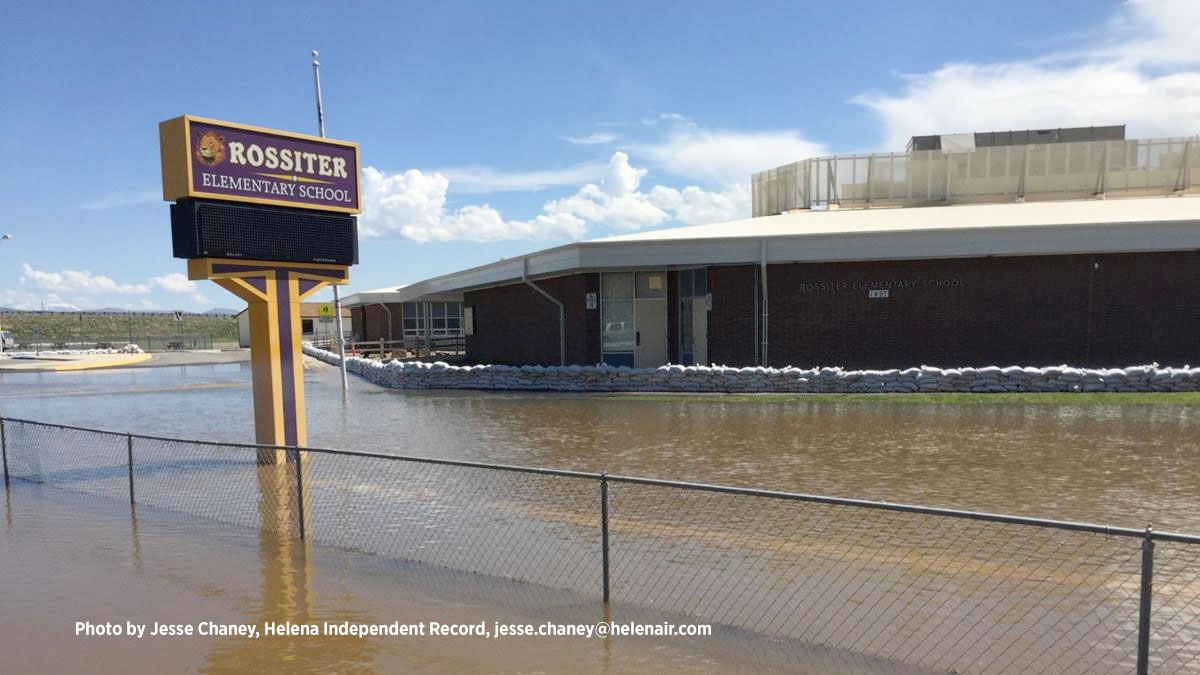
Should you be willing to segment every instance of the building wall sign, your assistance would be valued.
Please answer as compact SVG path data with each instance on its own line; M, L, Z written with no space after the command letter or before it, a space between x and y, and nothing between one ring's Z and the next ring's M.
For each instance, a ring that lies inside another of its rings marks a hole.
M826 281L804 282L798 284L798 290L802 293L831 293L845 291L856 291L867 290L870 298L884 298L889 297L888 291L894 289L898 290L915 289L961 289L966 286L961 278L932 278L926 279L864 280L842 281ZM880 295L870 294L877 289L885 292Z
M312 209L350 214L360 212L358 144L189 116L183 116L160 123L160 138L164 199L170 202L185 198L217 199L280 206Z

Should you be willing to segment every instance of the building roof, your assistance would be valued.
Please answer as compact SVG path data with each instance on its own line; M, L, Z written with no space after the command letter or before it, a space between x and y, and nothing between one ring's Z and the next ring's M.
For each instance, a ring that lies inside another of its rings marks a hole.
M520 281L525 263L531 278L608 269L655 268L754 263L767 262L823 262L935 258L1125 252L1200 249L1200 196L1176 196L1120 199L841 210L803 210L773 216L615 236L572 243L432 278L394 289L386 302L403 302L428 296Z
M443 302L462 302L462 292L449 292L421 294L413 294L405 291L411 286L407 285L400 285L383 288L358 292L345 296L342 300L343 308L357 306L385 303L394 303L424 301Z

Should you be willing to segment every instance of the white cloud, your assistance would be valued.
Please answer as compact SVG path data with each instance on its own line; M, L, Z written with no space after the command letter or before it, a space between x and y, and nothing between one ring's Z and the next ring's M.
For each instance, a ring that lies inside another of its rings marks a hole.
M50 310L78 310L82 307L66 302L57 293L36 294L20 289L0 289L0 306L19 310L30 311L45 309Z
M608 144L614 142L619 138L618 134L610 132L594 132L585 136L575 137L569 135L561 138L571 144L582 145L595 145Z
M93 274L89 271L67 270L56 272L37 270L26 263L22 267L20 282L23 286L27 285L35 288L59 292L103 293L130 294L144 294L150 292L150 286L146 284L121 284L106 276Z
M134 193L126 192L114 192L90 200L82 204L81 208L88 210L100 210L151 203L161 201L162 195L160 190L148 189Z
M671 218L668 213L652 203L646 194L638 191L639 183L648 170L632 166L626 153L618 151L611 156L604 179L598 184L586 184L574 195L558 200L548 202L543 206L547 213L567 216L619 230L630 230L659 224Z
M746 216L749 209L748 189L742 184L734 184L712 193L694 185L680 189L658 186L643 192L640 187L649 170L632 165L626 152L618 151L612 154L599 181L587 183L570 196L545 202L541 213L528 220L507 220L491 205L471 205L452 210L446 208L446 196L452 182L442 173L425 173L415 169L390 175L372 167L363 168L363 209L359 232L365 237L395 237L418 241L576 240L586 235L592 226L627 231L678 221L693 224Z
M904 75L905 88L898 94L866 92L851 100L874 111L882 122L887 145L893 149L903 148L910 136L924 134L1127 123L1130 137L1194 135L1200 119L1200 74L1194 68L1200 61L1200 4L1194 0L1147 0L1128 3L1109 23L1105 33L1088 36L1088 47L1029 60L990 64L952 63L930 72Z
M156 292L184 295L195 306L212 306L211 300L198 291L198 285L179 272L149 278L145 283L120 283L110 277L81 270L48 271L36 269L23 262L19 279L20 289L0 289L0 305L29 310L41 309L44 304L46 310L84 310L115 306L132 306L144 310L161 310L163 305L146 295ZM134 300L127 296L139 296Z
M677 114L672 114L663 121L670 122L672 126L666 137L658 141L630 146L636 154L647 159L652 165L673 175L721 186L749 184L751 174L772 167L827 153L825 145L806 139L796 130L737 131L707 129Z
M182 273L171 273L166 275L155 277L151 277L148 281L149 285L155 288L166 291L176 293L194 293L197 289L197 284Z
M689 224L702 224L720 222L749 217L750 207L750 191L747 183L738 183L718 192L706 191L696 186L689 186L680 190L659 185L654 187L649 194L649 201L665 211L671 212L676 220Z
M525 171L504 171L490 167L477 166L471 167L457 167L435 170L429 173L437 173L446 177L454 186L455 193L474 194L508 191L528 191L545 189L551 187L574 186L587 181L598 179L603 173L605 164L592 162L561 169Z
M580 238L586 229L586 223L569 216L540 215L530 220L505 220L496 209L487 204L467 206L453 211L446 209L446 195L450 182L442 173L424 173L415 169L390 175L369 166L362 170L363 210L360 222L360 230L364 237L398 237L421 242L458 240L487 241L522 239Z

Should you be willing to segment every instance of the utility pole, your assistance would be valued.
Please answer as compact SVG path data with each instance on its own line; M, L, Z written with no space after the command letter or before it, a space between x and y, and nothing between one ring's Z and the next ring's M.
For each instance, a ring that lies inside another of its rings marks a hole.
M338 284L332 284L334 303L334 321L336 328L336 334L340 366L341 383L343 396L347 394L348 386L346 369L341 307ZM319 135L323 138L325 137L324 121L319 71L318 50L312 50L312 63L316 101L317 119Z

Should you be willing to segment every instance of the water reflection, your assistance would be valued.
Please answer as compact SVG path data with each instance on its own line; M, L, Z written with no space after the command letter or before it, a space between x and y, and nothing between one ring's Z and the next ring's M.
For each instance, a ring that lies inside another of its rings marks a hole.
M378 618L352 607L362 606L352 594L342 594L334 605L323 607L319 617L310 581L314 573L308 540L296 537L295 482L295 463L256 466L259 485L258 513L263 527L259 527L258 560L261 596L243 606L244 623L257 624L262 631L268 623L306 625L322 622L378 623ZM252 672L326 673L333 672L375 672L373 661L377 650L375 642L337 636L285 634L258 638L232 637L218 639L199 671L216 675Z

